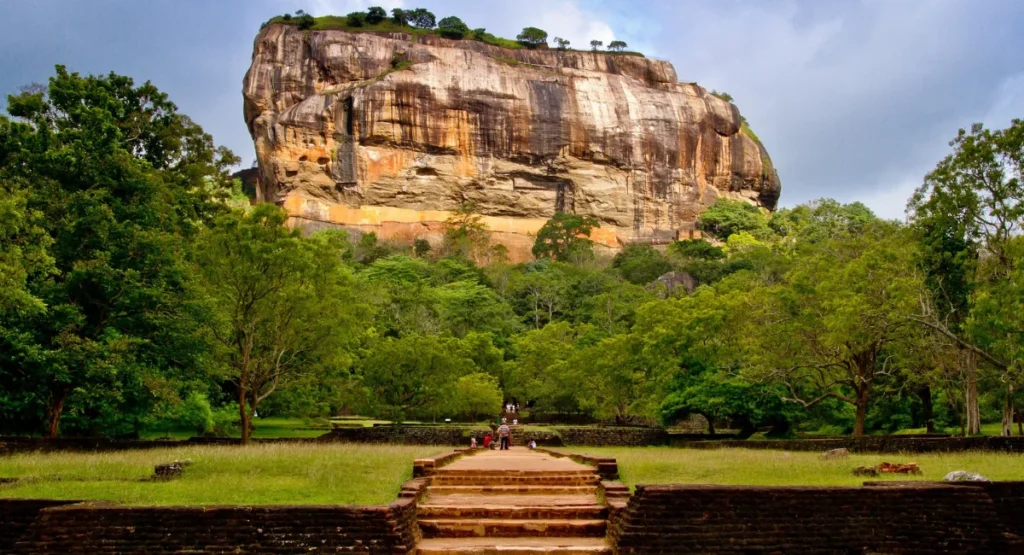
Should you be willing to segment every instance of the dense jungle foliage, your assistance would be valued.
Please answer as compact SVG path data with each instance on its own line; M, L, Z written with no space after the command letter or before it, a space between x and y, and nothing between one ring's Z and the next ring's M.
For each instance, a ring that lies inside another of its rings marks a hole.
M396 245L335 231L307 235L286 226L286 215L275 206L238 202L238 186L227 173L238 161L154 87L117 75L84 77L59 67L47 86L30 87L10 98L0 122L0 433L129 435L171 425L209 433L240 424L246 436L253 414L319 417L347 413L390 419L478 421L496 415L504 401L517 400L537 419L672 424L696 414L744 431L800 429L852 434L952 426L977 434L982 421L998 421L1009 435L1020 397L1024 356L1024 182L1024 122L1016 119L1006 130L961 129L948 156L927 176L909 204L907 223L881 220L859 202L845 205L826 199L769 214L743 202L719 199L699 221L709 240L679 241L660 249L632 244L610 258L597 251L584 232L600 222L571 214L556 214L538 234L534 262L512 265L468 204L447 222L443 242Z

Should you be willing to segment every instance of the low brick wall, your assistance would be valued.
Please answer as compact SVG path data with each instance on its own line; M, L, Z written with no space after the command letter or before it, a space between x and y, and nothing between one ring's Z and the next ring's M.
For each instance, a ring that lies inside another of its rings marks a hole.
M76 503L76 501L44 500L29 499L0 499L0 554L11 553L14 545L22 536L30 525L38 518L40 511L49 508Z
M597 427L573 427L571 428L556 428L564 445L573 446L620 446L627 447L638 446L665 445L668 440L668 434L665 430L658 428Z
M415 459L413 463L413 474L414 478L420 478L430 476L438 469L454 461L460 457L469 454L474 454L468 449L456 449L454 451L430 457Z
M959 482L952 485L980 488L993 500L996 510L1006 530L1011 534L1017 536L1017 540L1022 543L1020 552L1024 553L1024 482L993 482L989 483L969 482Z
M411 551L419 538L416 522L416 498L401 498L387 506L361 507L324 506L238 507L114 507L75 505L43 509L10 550L2 551L16 555L66 553L146 553L150 554L195 553L307 553L312 551L331 553L404 554Z
M982 489L933 484L919 486L842 488L703 486L639 486L622 511L615 515L609 533L620 555L678 553L731 554L764 553L806 554L847 553L1012 553L1003 535L1004 529L992 500Z
M914 453L953 452L973 450L1024 453L1024 437L941 437L870 436L862 438L839 438L817 439L779 440L692 441L673 441L672 446L699 449L734 448L784 450L789 451L811 451L822 452L833 449L845 448L853 452L866 452L889 453L903 452Z

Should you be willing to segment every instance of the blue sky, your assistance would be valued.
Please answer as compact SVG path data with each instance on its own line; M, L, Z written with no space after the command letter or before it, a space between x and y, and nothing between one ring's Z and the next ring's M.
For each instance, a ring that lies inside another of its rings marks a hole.
M216 138L250 162L254 153L242 116L241 80L250 62L252 42L261 22L276 14L302 9L315 15L343 14L372 5L428 8L440 17L457 14L472 27L484 27L498 35L512 37L524 26L538 26L579 46L594 38L623 40L650 56L672 61L681 80L729 92L769 150L783 181L782 204L789 206L827 195L845 202L861 200L885 217L902 217L905 200L925 175L949 150L948 142L960 128L979 120L992 127L1006 127L1012 118L1024 117L1024 4L1017 0L669 0L640 2L619 0L383 0L372 2L357 0L89 0L0 0L0 92L7 94L30 82L45 82L57 62L84 74L114 72L153 82Z

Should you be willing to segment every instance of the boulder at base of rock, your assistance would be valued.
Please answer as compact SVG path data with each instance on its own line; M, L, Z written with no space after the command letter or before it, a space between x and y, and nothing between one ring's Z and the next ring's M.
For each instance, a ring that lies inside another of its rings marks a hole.
M865 466L861 466L853 469L853 474L856 476L878 476L878 470L874 467Z
M943 481L950 482L989 482L991 481L981 475L961 470L948 473L943 479Z
M820 455L820 460L833 460L846 458L850 456L850 451L845 448L839 448L831 450L825 452Z

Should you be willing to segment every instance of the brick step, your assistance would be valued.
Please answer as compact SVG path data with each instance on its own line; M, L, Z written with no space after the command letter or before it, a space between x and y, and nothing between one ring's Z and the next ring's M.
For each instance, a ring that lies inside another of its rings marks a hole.
M435 495L458 494L495 494L506 495L510 494L529 495L589 495L597 493L597 486L591 485L527 485L521 484L503 485L477 484L475 485L437 485L428 487L426 491Z
M417 546L417 555L612 555L612 550L606 539L602 538L462 538L455 539L446 538L423 539Z
M444 519L510 519L514 520L535 519L567 520L572 519L602 520L607 518L607 508L600 505L554 506L546 505L482 505L468 506L432 505L428 503L420 505L418 509L418 516L421 520Z
M435 475L440 476L534 476L573 477L583 477L596 476L598 473L591 469L575 470L526 470L504 469L466 468L440 468Z
M555 474L551 473L505 473L485 474L469 473L465 474L447 473L437 473L431 479L431 485L547 485L570 486L597 485L600 481L600 477L592 473Z
M439 537L450 538L485 537L505 538L520 537L604 537L606 533L607 521L599 519L535 519L529 520L513 519L420 519L419 524L425 538Z

